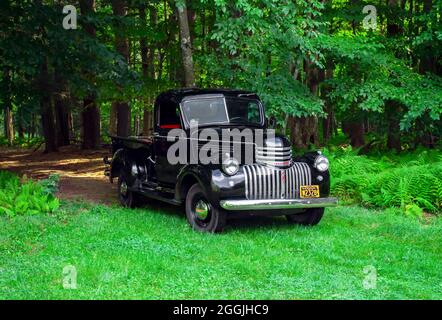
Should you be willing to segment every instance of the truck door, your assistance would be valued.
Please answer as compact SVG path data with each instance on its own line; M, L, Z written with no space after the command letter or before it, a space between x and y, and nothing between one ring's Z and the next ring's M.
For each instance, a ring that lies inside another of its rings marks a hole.
M182 123L180 113L179 104L167 99L159 99L156 104L156 117L154 135L155 167L158 184L172 187L176 184L177 176L183 165L181 164L172 165L168 160L167 155L169 147L175 143L175 141L168 141L167 137L170 131L174 129L182 129Z

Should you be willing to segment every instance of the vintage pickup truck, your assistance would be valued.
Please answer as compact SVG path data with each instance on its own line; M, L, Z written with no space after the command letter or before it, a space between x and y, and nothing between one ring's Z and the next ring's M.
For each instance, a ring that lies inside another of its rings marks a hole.
M290 143L285 137L273 134L265 115L264 105L254 92L224 89L183 89L167 91L159 95L154 106L154 131L152 136L124 137L112 136L112 157L103 159L106 165L105 173L111 181L118 178L118 195L123 206L132 207L140 204L147 198L155 199L176 205L184 205L188 222L196 231L219 232L223 230L228 216L237 213L253 215L285 215L289 222L304 225L317 225L324 213L324 208L337 205L337 199L329 197L330 184L328 159L319 152L310 152L298 157L293 157ZM211 161L197 157L204 153Z

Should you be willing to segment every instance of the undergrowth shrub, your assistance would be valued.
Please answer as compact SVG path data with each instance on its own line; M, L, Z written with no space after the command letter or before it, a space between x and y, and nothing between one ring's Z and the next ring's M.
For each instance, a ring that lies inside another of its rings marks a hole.
M360 156L350 148L342 148L333 152L325 151L326 155L330 158L331 186L331 192L345 203L360 203L365 206L386 208L393 207L400 207L406 215L420 216L424 212L438 213L442 211L442 153L437 150L416 150L415 152L397 155L393 154L388 154L376 157L370 156Z
M59 201L54 195L58 186L58 176L52 175L47 179L37 182L29 180L24 176L22 180L16 175L6 171L0 171L0 215L6 215L10 217L18 215L32 215L44 213L51 213L59 208Z
M29 138L22 138L16 137L13 142L12 145L15 147L29 148L34 147L42 143L43 139L40 137L36 137L28 139ZM1 138L0 136L0 146L7 146L10 144L9 143L6 137L2 136Z

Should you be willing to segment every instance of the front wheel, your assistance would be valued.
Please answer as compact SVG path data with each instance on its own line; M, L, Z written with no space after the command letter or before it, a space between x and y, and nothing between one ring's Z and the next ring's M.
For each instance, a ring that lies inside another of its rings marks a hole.
M185 207L187 220L194 230L213 233L222 231L226 223L226 213L221 209L216 208L212 206L203 191L203 190L199 184L194 184L189 190L186 197Z
M325 208L314 208L310 209L307 209L305 212L297 214L286 215L287 220L291 223L296 224L308 226L313 226L318 224L322 218L324 213Z

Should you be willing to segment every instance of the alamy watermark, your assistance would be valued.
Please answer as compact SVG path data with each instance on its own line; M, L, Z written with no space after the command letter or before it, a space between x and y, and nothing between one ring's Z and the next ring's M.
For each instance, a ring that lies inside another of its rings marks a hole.
M62 275L62 280L63 288L66 289L77 289L77 271L75 266L72 265L68 265L63 268Z
M375 6L373 5L365 5L363 9L362 13L367 14L369 14L365 16L363 20L363 28L366 30L376 30L377 26L377 10Z
M75 6L71 5L65 5L63 8L63 14L67 15L63 18L63 20L62 25L65 30L73 30L77 29L77 10Z
M192 121L190 126L189 135L184 129L173 129L169 131L166 138L168 142L174 142L168 149L167 156L168 162L173 165L180 164L218 164L229 158L234 158L241 163L250 164L254 162L255 148L262 148L270 142L275 141L275 130L271 129L253 129L247 128L240 130L237 128L225 128L221 130L216 130L212 128L205 128L200 130L196 121ZM279 161L274 153L268 153L266 160Z
M374 289L376 289L377 285L377 269L372 265L368 265L363 268L363 273L365 276L362 282L363 288L367 290Z

